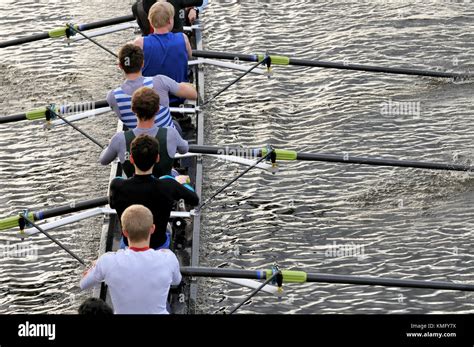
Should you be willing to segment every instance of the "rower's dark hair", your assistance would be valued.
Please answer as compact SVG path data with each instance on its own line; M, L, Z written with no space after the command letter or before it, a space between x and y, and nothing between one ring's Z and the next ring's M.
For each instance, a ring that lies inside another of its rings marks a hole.
M92 297L87 299L80 305L77 312L81 315L102 316L106 316L113 315L113 309L102 300L101 299Z
M120 50L118 55L120 64L125 73L135 73L139 72L142 68L144 61L144 53L141 47L131 44L125 44Z
M158 113L160 106L160 100L159 96L156 91L150 88L146 87L141 87L134 92L132 98L132 110L140 120L146 121L151 119L155 117L156 113Z
M131 143L130 152L133 157L134 162L137 167L142 171L148 171L156 162L157 157L159 153L160 148L157 139L146 134L142 134L134 139Z

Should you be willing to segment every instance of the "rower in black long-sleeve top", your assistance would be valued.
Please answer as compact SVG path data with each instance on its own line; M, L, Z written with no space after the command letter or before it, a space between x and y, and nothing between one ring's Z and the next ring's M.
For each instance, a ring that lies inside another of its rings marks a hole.
M130 206L135 204L139 204L143 205L152 211L155 225L155 232L151 235L150 248L156 249L161 248L168 243L166 231L167 231L167 225L174 202L183 199L187 203L194 206L199 203L199 198L188 184L183 185L177 182L173 177L165 176L161 178L157 178L150 174L142 175L136 174L131 178L127 179L119 178L112 180L110 188L110 206L115 209L120 217L125 209ZM125 237L124 237L125 245L129 245Z

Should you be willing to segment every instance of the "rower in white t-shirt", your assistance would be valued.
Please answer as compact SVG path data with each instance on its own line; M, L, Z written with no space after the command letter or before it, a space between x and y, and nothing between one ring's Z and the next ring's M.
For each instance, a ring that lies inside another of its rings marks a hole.
M178 285L181 281L181 275L177 258L169 249L154 250L149 248L150 236L154 231L153 216L149 209L141 205L132 205L123 212L121 219L123 234L128 238L130 248L104 254L96 261L92 268L86 272L80 283L81 289L87 289L104 282L108 285L115 314L168 314L166 306L170 285Z

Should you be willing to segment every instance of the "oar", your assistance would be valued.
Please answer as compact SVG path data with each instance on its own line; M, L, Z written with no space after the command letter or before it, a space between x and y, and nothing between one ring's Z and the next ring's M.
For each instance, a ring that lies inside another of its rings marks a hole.
M98 198L80 202L75 202L65 205L35 212L30 212L26 214L27 218L34 221L37 221L66 214L84 210L101 206L108 205L108 197L101 197L103 198ZM20 226L18 225L21 218L18 214L14 216L8 217L0 219L0 230L4 230Z
M303 283L307 282L364 285L391 287L421 288L445 290L468 291L474 291L474 285L448 282L385 278L355 276L353 275L340 275L317 273L309 273L302 271L282 270L283 279L283 283ZM217 268L195 267L181 267L181 272L183 276L198 277L216 277L239 278L261 280L265 280L274 275L274 270L252 270L230 269Z
M55 106L55 112L59 114L66 114L78 112L85 112L90 111L95 109L108 108L111 110L107 101L105 100L101 100L97 101L87 102L81 103L62 106ZM38 108L22 113L4 116L0 116L0 124L9 123L20 121L29 120L36 120L43 119L47 120L48 108L48 106ZM170 112L175 113L195 113L198 108L188 107L170 107ZM78 119L86 118L88 116L84 115Z
M45 107L37 108L26 112L12 115L4 116L0 116L0 124L20 121L27 120L32 120L45 119L48 112L49 105ZM65 114L77 111L83 111L101 108L109 106L106 100L102 100L98 101L88 102L77 104L67 105L55 108L57 114Z
M413 161L382 158L375 158L351 156L348 154L341 155L313 153L305 153L287 150L275 149L276 155L276 160L295 160L312 161L331 162L349 164L357 164L379 166L401 167L437 170L460 171L474 171L474 167L460 164L453 164ZM267 148L257 149L250 149L231 147L190 145L189 152L205 154L228 155L234 155L249 158L264 157L267 153Z
M298 59L285 56L275 55L270 55L272 65L288 65L314 67L360 71L382 73L409 75L413 75L444 78L464 79L472 77L472 74L453 73L405 68L396 68L366 65L341 63L316 60ZM253 62L258 62L264 60L266 56L265 54L246 54L222 52L213 51L193 50L193 56L197 57L218 59L239 60Z
M0 44L0 48L3 48L22 44L46 39L51 38L56 38L73 35L66 25L64 26L42 33L20 38L2 42ZM104 27L122 23L126 22L135 21L133 15L128 15L100 21L87 24L77 25L74 27L81 31L85 31Z

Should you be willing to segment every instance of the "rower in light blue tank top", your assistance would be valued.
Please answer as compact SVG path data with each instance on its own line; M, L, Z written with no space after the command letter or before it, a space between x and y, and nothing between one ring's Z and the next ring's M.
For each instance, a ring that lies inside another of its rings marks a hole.
M147 77L161 74L169 77L179 83L184 82L188 82L188 54L186 48L186 44L182 33L169 33L163 34L152 34L143 38L144 62L144 66L142 70L142 74ZM170 103L175 103L183 100L170 95Z

